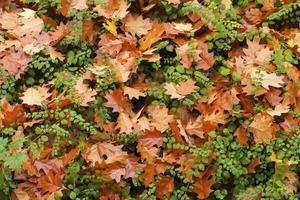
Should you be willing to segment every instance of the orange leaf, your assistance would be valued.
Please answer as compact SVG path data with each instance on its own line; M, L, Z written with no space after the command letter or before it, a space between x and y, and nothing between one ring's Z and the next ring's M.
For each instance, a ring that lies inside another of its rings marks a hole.
M155 183L157 187L156 194L155 192L156 197L160 198L160 200L163 196L167 196L169 200L170 196L170 194L174 189L174 179L173 177L165 176L161 176L161 180L155 182Z
M69 7L70 9L71 2L70 1L72 0L61 0L62 8L61 7L61 12L64 17L68 17Z
M16 125L25 121L24 110L21 104L13 105L13 106L8 103L4 98L1 103L1 113L2 115L3 113L3 118L1 122L1 114L0 116L0 124L2 123L3 125L8 126L12 126Z
M65 166L66 165L67 165L75 159L78 155L80 151L80 149L76 147L76 148L71 149L68 153L64 154L62 158L61 158Z
M80 39L82 41L87 40L85 39L89 38L90 43L93 44L95 39L94 34L94 29L93 31L94 23L92 20L83 20L83 24L82 27L83 25L82 33Z
M147 164L144 170L144 172L141 176L142 180L143 180L143 184L147 187L151 184L150 183L154 182L155 170L156 172L155 167L153 164Z
M41 176L38 180L37 188L41 188L43 194L44 193L48 192L52 193L55 192L59 190L63 187L61 177L57 174L56 174L52 171L51 171L47 174L49 175Z
M196 82L194 80L190 79L186 80L188 81L182 82L178 85L176 87L177 93L181 95L186 96L194 92L198 89L198 86L195 85Z
M234 134L237 138L238 143L242 144L243 145L248 145L248 138L247 133L244 127L243 126L239 126L236 130Z
M261 142L266 143L266 141L273 139L273 126L272 117L268 114L264 112L258 114L254 117L254 121L250 124L250 130L253 134L255 143Z
M255 168L260 164L261 164L260 158L253 158L250 162L248 166L247 167L248 173L256 173L256 172Z
M208 170L204 175L203 177L199 178L196 179L193 191L197 193L199 199L204 199L208 198L210 194L213 190L211 188L212 186L215 182L215 177L210 177L212 172L212 170Z
M105 96L105 100L106 98L107 102L103 104L103 105L107 107L113 108L113 112L122 112L131 110L131 105L128 101L128 100L123 94L123 90L121 89L116 89Z
M141 39L140 48L141 51L144 51L151 47L153 44L162 39L162 37L161 37L165 31L165 27L164 24L160 24L153 29L146 35Z

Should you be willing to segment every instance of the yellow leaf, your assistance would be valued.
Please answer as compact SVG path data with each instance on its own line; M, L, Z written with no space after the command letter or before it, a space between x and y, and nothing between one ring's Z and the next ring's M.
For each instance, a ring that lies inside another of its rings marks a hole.
M106 20L106 24L102 25L104 26L106 30L115 35L117 35L117 29L115 23L115 21L111 21L111 22L108 20Z

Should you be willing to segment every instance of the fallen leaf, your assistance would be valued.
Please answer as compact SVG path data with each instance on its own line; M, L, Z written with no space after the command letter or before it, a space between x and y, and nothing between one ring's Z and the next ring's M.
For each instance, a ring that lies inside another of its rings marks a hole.
M145 94L134 88L129 87L125 86L124 89L124 94L129 96L129 98L130 100L134 98L137 99L139 99L139 97L145 97Z
M173 115L169 115L168 113L168 109L164 106L162 105L158 105L154 107L154 108L150 113L152 117L151 124L154 127L158 130L162 132L163 132L169 127L169 123L173 121L174 117Z
M257 157L252 159L247 167L248 173L256 173L256 172L255 168L259 165L261 164L260 158Z
M145 19L140 15L138 15L128 14L126 18L124 18L122 22L124 27L124 30L131 33L131 34L136 35L140 37L148 33L148 31L152 29L152 24L149 18Z
M174 179L173 177L165 176L161 176L161 178L160 180L155 182L155 184L157 187L155 194L157 198L162 199L165 195L169 200L171 192L174 190Z
M48 93L48 88L44 87L37 87L37 89L32 87L27 89L26 90L20 98L23 102L23 104L31 105L31 106L35 105L42 106L43 101L44 102L47 102L47 97L48 99L51 95L52 94Z
M190 79L186 80L188 81L182 82L176 86L176 90L179 95L187 96L188 95L194 92L198 89L198 86L195 85L196 82L194 80Z
M41 176L38 180L38 182L37 187L41 189L42 193L50 192L51 193L55 192L59 190L63 187L62 183L62 179L59 174L56 174L52 171L50 171L47 175Z
M269 140L272 140L273 136L273 127L272 129L273 122L272 118L269 114L262 112L263 113L258 113L254 118L253 122L249 125L250 130L253 134L255 143L261 142L265 143Z

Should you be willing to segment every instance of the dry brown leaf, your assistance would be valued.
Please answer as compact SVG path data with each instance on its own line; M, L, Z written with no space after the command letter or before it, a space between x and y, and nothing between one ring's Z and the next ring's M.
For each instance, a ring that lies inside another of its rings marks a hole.
M236 130L234 134L237 138L236 138L238 142L239 143L243 145L248 145L248 138L247 133L244 127L243 126L239 126Z
M137 99L139 99L139 97L145 97L145 94L134 88L129 87L125 86L124 89L124 94L129 96L129 98L130 100L134 98Z
M170 95L170 98L173 99L182 99L186 96L181 95L177 93L177 90L173 83L166 83L164 87L166 91L165 94Z
M51 95L52 94L48 93L48 88L44 87L37 87L37 89L32 87L27 89L26 90L20 98L23 102L23 104L31 105L31 106L35 105L42 106L43 101L44 102L47 102L47 97L48 99Z
M103 105L107 107L113 108L113 112L119 112L130 111L131 113L131 105L127 98L124 95L123 97L123 93L122 89L117 89L113 91L105 96L105 100L106 98L107 102L103 104Z
M149 18L143 19L142 15L138 15L128 14L123 20L122 22L124 27L124 30L134 35L136 35L140 37L143 35L147 34L152 28L152 23Z
M273 126L272 128L273 123L272 118L269 114L263 112L258 114L254 117L254 118L253 122L249 125L250 130L253 134L255 143L261 142L265 143L273 138Z
M173 121L174 120L174 116L168 114L169 111L165 106L161 105L156 105L152 111L150 113L152 117L151 121L151 125L157 129L158 130L162 132L163 132L169 127L169 123Z
M129 114L124 113L120 113L117 120L117 124L116 129L120 129L120 133L125 133L129 134L132 133L133 129L133 123L129 116L127 115Z
M149 33L142 38L140 44L140 50L143 51L144 51L148 49L155 43L162 39L162 37L161 37L165 31L165 27L164 24L160 24L152 29Z
M176 86L176 90L179 95L187 96L188 95L194 92L198 89L198 86L195 85L196 82L194 80L190 79L186 80L188 81L182 82Z
M256 157L258 158L254 158L252 159L247 167L248 173L256 173L256 172L255 168L259 165L261 164L260 158Z

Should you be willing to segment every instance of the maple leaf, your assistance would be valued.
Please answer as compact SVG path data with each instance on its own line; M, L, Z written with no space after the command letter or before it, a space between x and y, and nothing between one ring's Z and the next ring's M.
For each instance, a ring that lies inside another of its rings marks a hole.
M42 106L43 101L44 102L47 102L47 97L48 99L51 95L52 94L48 93L48 88L44 87L40 87L34 88L33 87L26 89L26 90L20 98L23 102L23 104L31 105L31 106L35 105Z
M195 85L196 82L194 80L190 79L186 80L188 81L182 82L176 86L176 90L179 95L187 96L188 95L194 92L198 89L198 86Z
M152 117L152 121L151 125L157 129L158 130L162 132L163 132L169 127L169 123L173 121L174 117L173 115L169 115L168 113L168 109L165 106L161 105L156 105L152 111L150 113Z
M131 33L131 34L136 35L140 37L148 33L148 31L152 29L152 24L149 18L145 19L140 15L138 15L128 14L123 20L122 22L124 27L124 30Z
M262 113L257 114L254 118L253 122L249 125L250 130L253 134L254 138L254 140L256 143L261 142L265 143L273 138L273 131L272 124L273 126L272 118L269 114L265 113L262 112Z
M124 95L123 97L123 93L122 89L117 89L107 94L104 98L108 101L102 105L108 107L113 108L113 112L119 112L130 111L131 109L131 105L128 101L128 100Z
M125 86L124 89L124 94L129 96L129 98L130 100L134 98L137 99L139 99L139 97L145 97L145 94L134 88L129 87Z
M214 54L213 53L209 53L208 49L208 45L206 43L200 42L198 45L198 50L200 51L198 61L197 59L196 69L199 69L208 70L213 66L215 62L214 58Z
M170 83L166 83L164 87L166 91L165 94L170 95L170 98L173 99L183 99L185 96L178 94L175 86L173 85L175 84Z
M58 174L57 174L52 171L50 171L47 175L43 176L41 176L38 180L37 188L41 188L43 194L44 193L48 192L52 193L55 192L59 190L63 187L62 182L62 177Z
M196 192L199 199L204 199L208 198L210 194L213 190L211 188L214 183L215 183L215 179L214 177L210 177L212 172L212 170L208 170L201 178L196 178L193 191Z
M260 158L256 158L258 157L252 159L247 167L248 173L256 173L256 172L255 168L260 164L261 164Z
M161 176L161 178L160 180L155 182L155 184L157 187L155 194L159 199L163 198L163 196L165 196L169 199L170 198L170 194L174 189L174 179L173 177L165 176Z

